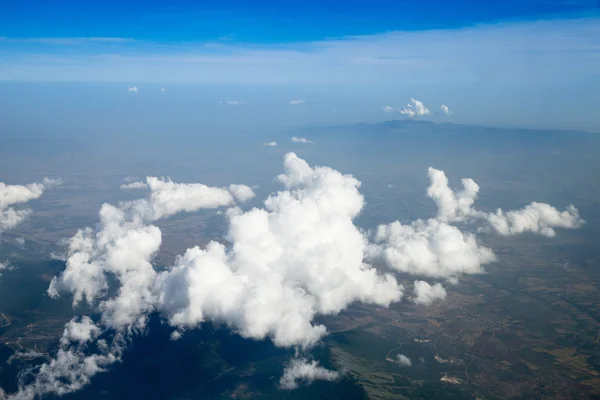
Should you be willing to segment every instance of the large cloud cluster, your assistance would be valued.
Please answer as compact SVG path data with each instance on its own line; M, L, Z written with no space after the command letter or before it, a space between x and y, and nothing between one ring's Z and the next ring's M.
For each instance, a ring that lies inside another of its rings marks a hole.
M18 204L22 204L30 201L39 198L47 188L59 184L61 181L46 178L40 183L33 183L25 186L21 185L10 185L0 182L0 234L8 230L13 228L25 219L31 213L31 209L17 209L11 206Z
M119 360L129 335L144 329L149 313L158 311L174 329L173 338L208 321L227 325L233 331L249 339L270 338L276 346L309 350L326 332L326 326L314 322L316 316L336 314L356 301L385 307L404 298L404 288L391 273L381 273L372 266L380 263L399 276L415 276L426 280L414 280L412 302L423 305L443 300L448 295L440 282L456 282L462 275L481 273L484 265L495 260L493 251L480 245L474 233L462 232L453 222L482 222L480 228L505 235L528 231L550 236L554 228L575 228L583 223L573 206L561 212L546 204L533 203L521 210L486 214L473 208L479 188L473 180L463 179L463 189L458 192L451 190L444 172L430 168L428 194L436 203L439 212L435 218L404 223L396 221L366 233L353 223L365 205L358 180L328 167L313 167L290 152L284 159L285 173L278 177L285 189L269 196L262 207L244 211L235 204L255 196L249 187L240 185L218 188L197 184L183 184L151 177L145 180L150 192L146 198L122 203L118 206L103 204L98 227L81 229L69 242L66 269L53 280L48 291L51 297L70 292L74 303L87 302L99 311L96 321L88 317L73 320L66 325L57 357L42 365L32 383L21 388L14 398L29 399L44 393L62 394L79 389L94 375ZM227 206L228 227L225 244L213 241L204 248L193 247L177 258L176 263L160 273L156 272L151 262L161 243L161 231L153 222L177 213ZM299 357L290 362L280 382L282 388L294 388L301 382L338 379L338 374Z
M308 346L314 344L326 331L324 326L311 324L316 314L336 314L353 302L358 301L386 306L402 297L402 288L390 274L382 275L363 261L368 241L352 221L363 208L364 200L358 190L359 182L353 178L326 167L312 168L294 154L287 154L285 160L286 173L278 178L289 189L271 196L266 200L264 209L256 208L244 213L234 210L229 213L230 226L227 238L233 244L229 249L213 241L206 249L192 248L178 260L174 268L161 274L157 279L158 307L174 326L181 328L194 327L207 319L226 323L243 336L258 339L270 336L277 346Z

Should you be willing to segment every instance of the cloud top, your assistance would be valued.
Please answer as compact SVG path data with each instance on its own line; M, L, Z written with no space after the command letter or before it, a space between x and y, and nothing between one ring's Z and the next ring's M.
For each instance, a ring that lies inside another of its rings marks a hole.
M421 101L420 101L411 97L409 103L402 109L398 110L400 114L409 116L410 117L430 115L430 112Z

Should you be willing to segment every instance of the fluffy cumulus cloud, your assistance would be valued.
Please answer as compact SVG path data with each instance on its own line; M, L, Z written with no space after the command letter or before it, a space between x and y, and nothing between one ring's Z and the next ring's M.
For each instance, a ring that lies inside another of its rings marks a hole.
M138 93L139 91L137 87L135 86L131 87L129 87L128 90L129 93Z
M244 213L234 210L228 214L230 226L227 237L233 245L227 248L216 242L210 243L206 249L192 248L179 258L174 267L159 275L156 286L159 308L172 325L181 329L192 328L206 320L223 321L242 336L257 339L270 337L277 346L311 346L326 333L326 327L312 322L317 314L336 314L353 302L358 301L386 306L402 297L402 288L391 275L382 275L363 261L368 240L352 222L364 205L363 196L358 192L359 182L352 177L326 167L313 168L291 152L285 159L285 173L278 178L288 189L266 198L263 208L256 208Z
M305 104L306 102L306 101L298 99L296 100L291 100L289 103L292 105L298 105Z
M245 202L255 197L255 194L251 188L245 185L233 184L228 187L229 191L237 201Z
M234 205L234 199L243 200L253 196L251 189L242 185L231 185L228 189L205 186L201 184L182 184L163 179L149 177L145 180L151 192L146 198L122 203L118 207L108 204L102 206L99 213L100 221L96 228L86 228L79 231L69 240L65 270L51 281L48 293L52 298L68 292L73 296L73 306L85 301L101 314L97 323L86 317L71 320L65 327L57 354L54 358L40 366L32 383L22 387L9 398L30 399L50 393L61 395L78 390L87 383L94 375L120 359L128 335L144 329L148 313L154 309L155 297L153 290L157 274L151 263L152 256L158 251L162 239L160 229L150 223L180 212L192 212L200 209ZM89 355L89 343L94 342L96 350ZM111 287L109 283L113 277L117 287ZM108 339L99 338L107 334Z
M462 222L477 222L479 231L510 235L526 232L531 232L550 237L555 235L554 228L577 228L584 222L579 216L578 210L573 206L569 206L565 211L560 211L547 204L534 202L520 210L504 212L500 208L494 213L486 213L473 208L480 187L471 179L462 179L462 190L455 191L450 188L445 172L429 167L430 184L426 193L435 203L438 210L436 218L425 220L417 220L407 224L397 221L379 226L375 231L368 253L369 259L382 261L393 270L412 275L447 280L455 283L461 275L483 273L483 266L497 259L492 250L481 245L477 241L475 234L463 231L451 223ZM424 282L415 287L425 292L429 289ZM441 294L441 286L437 291Z
M60 184L60 181L46 178L40 183L34 183L26 185L8 185L0 182L0 234L8 230L13 228L30 215L31 210L26 208L16 208L12 205L23 204L40 197L47 188Z
M143 189L148 188L148 184L147 186L146 182L140 181L136 181L134 182L126 183L121 185L120 188L123 189Z
M449 225L436 219L418 220L406 226L398 221L385 225L380 225L377 229L374 236L374 242L369 249L370 256L376 259L380 257L391 269L412 275L446 279L456 281L459 276L466 274L475 274L483 272L483 265L495 260L494 253L489 249L478 244L475 235L463 232L455 226Z
M334 371L328 370L319 365L317 361L309 361L303 358L294 358L285 369L284 373L279 382L282 389L291 390L296 389L300 383L307 385L309 385L316 380L336 381L340 377L338 372Z
M547 204L533 203L521 210L486 214L472 208L479 188L472 180L463 179L463 190L456 192L450 189L444 172L429 169L430 185L427 193L435 202L439 211L435 218L404 223L397 221L379 226L374 232L364 232L353 223L364 207L359 180L327 167L314 167L290 152L284 158L284 173L278 177L284 189L265 198L262 206L245 211L235 204L255 197L250 187L234 184L225 188L209 187L198 183L186 184L150 177L145 180L150 192L145 198L114 205L104 204L99 211L100 221L96 227L82 229L69 240L65 270L51 281L48 293L53 297L70 293L74 306L85 301L99 313L93 321L90 317L75 318L66 325L56 356L39 367L31 383L20 388L11 398L30 399L49 393L64 394L80 389L95 375L119 360L131 333L144 330L149 312L157 311L174 329L173 339L207 321L226 325L234 332L248 339L271 339L276 346L308 350L326 334L327 328L314 320L321 315L335 315L353 303L360 302L384 307L403 298L404 288L391 273L382 273L373 267L373 262L382 263L398 276L422 276L432 283L416 280L411 301L424 306L445 298L446 292L439 281L457 281L461 275L481 273L484 265L496 259L491 250L478 244L475 234L462 231L452 223L475 221L491 232L513 234L528 231L550 236L554 228L575 228L582 223L574 206L561 213ZM153 222L177 213L224 206L228 224L226 245L213 241L203 248L193 247L177 258L174 264L159 273L152 266L152 258L161 245L161 231ZM317 379L336 380L339 373L324 369L315 362L296 357L287 366L279 384L288 390ZM399 357L397 363L410 366L410 360Z
M430 285L428 282L422 281L414 281L414 294L415 296L411 299L414 303L422 305L430 305L437 301L443 300L447 297L447 293L443 286L439 283L435 283L434 285Z
M410 358L402 354L398 354L396 358L396 363L401 366L404 367L408 367L412 366L412 362Z
M441 111L447 116L453 115L452 114L452 113L447 105L442 104L440 107Z
M295 136L291 138L291 141L295 143L311 144L314 143L313 141L303 137L295 137Z
M264 146L271 147L275 147L277 146L277 142L273 141L269 142L264 143Z
M555 228L574 229L579 227L585 222L580 218L578 210L574 206L570 205L561 211L546 203L533 202L521 209L517 210L503 211L499 207L495 213L487 213L474 209L473 205L479 192L479 187L472 179L462 179L463 188L457 193L449 187L448 179L443 171L430 168L429 175L431 183L427 191L428 196L434 200L438 207L438 220L448 222L455 222L473 220L478 220L484 223L480 230L494 232L506 236L529 232L540 234L549 237L555 236Z
M403 108L399 110L400 114L406 115L410 117L430 115L430 112L421 101L410 97L410 102Z
M388 113L395 111L396 110L392 107L390 106L386 106L381 109L385 112Z

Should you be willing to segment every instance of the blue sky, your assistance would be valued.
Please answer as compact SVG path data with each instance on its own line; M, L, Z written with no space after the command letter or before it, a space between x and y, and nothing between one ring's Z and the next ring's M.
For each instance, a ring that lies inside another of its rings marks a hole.
M442 102L449 105L457 122L569 127L600 131L600 117L596 110L600 100L600 0L566 0L442 1L438 0L358 2L322 1L181 1L177 2L53 1L4 0L0 17L0 81L53 81L122 82L122 90L138 85L140 97L147 91L145 85L195 84L280 86L290 99L302 99L315 110L322 103L339 118L346 102L346 112L360 121L391 117L380 112L383 106L402 108L412 96L437 109ZM259 97L274 90L247 89L228 92L229 99L264 104L268 111L269 99ZM11 102L6 90L4 102Z
M477 24L511 20L529 20L548 15L591 11L598 6L598 0L494 0L477 2L469 0L448 1L444 0L380 0L376 2L362 1L317 1L313 0L209 1L83 1L5 0L0 15L0 35L14 38L51 37L59 38L80 37L104 37L127 38L173 42L218 40L222 38L248 43L283 43L321 40L325 38L375 34L390 31L410 31L432 29L453 29Z

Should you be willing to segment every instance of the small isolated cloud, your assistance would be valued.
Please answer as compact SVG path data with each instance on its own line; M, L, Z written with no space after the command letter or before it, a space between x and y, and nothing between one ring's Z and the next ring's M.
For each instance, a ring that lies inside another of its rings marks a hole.
M221 101L222 104L224 104L232 106L237 106L249 104L245 101L231 100L224 100L226 101Z
M394 111L394 108L390 106L386 106L382 108L383 111L387 113L389 113Z
M435 302L440 300L444 300L447 295L446 291L440 283L437 283L431 286L428 282L422 281L414 281L414 292L415 296L412 300L415 304L426 305L430 305Z
M442 104L440 107L440 108L445 115L448 116L452 115L452 113L447 105Z
M426 108L422 102L414 98L410 98L410 102L403 108L399 110L400 114L406 115L411 117L428 115L431 112Z
M264 143L264 146L271 147L275 147L277 146L277 142L273 141L269 142Z
M165 88L161 88L161 92L166 92L166 89Z
M15 242L21 246L24 246L25 244L25 239L22 237L17 237L16 239L15 237Z
M120 185L120 189L143 189L148 188L148 186L145 182L141 181L135 181L137 182L132 182Z
M128 93L129 92L137 93L138 92L138 88L135 86L131 87L129 87L128 89Z
M315 142L314 141L307 139L303 137L292 137L291 140L292 142L297 143L311 144Z
M40 183L33 183L25 186L21 185L6 185L0 181L0 234L8 230L13 228L30 215L31 209L19 209L12 207L13 205L26 203L32 200L39 198L47 188L55 186L60 184L60 180L50 179L46 178Z
M3 271L11 271L15 269L15 267L9 263L7 262L4 263L0 262L0 276L1 276Z
M406 356L402 354L398 354L396 358L396 360L397 364L403 367L408 367L412 366L412 362L411 359Z
M310 385L316 380L320 380L333 381L338 380L340 376L338 372L325 369L316 361L309 361L303 358L298 358L291 360L290 364L286 367L283 375L280 380L280 386L282 389L291 390L296 389L301 384Z
M306 101L298 99L299 100L291 100L289 103L292 105L298 105L305 104L306 102Z

